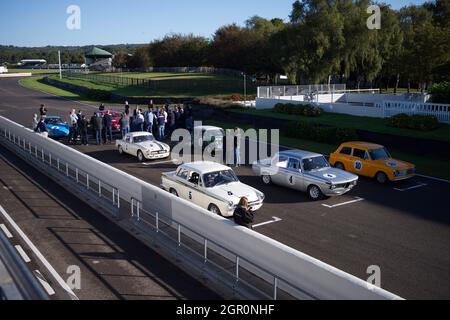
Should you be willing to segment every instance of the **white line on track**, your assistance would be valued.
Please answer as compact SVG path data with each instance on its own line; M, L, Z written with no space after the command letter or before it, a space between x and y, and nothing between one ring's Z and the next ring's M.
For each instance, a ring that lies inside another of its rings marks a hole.
M402 189L398 188L394 188L394 190L401 192L403 192L416 189L421 188L427 186L427 184L421 184L407 188Z
M27 245L55 279L65 292L66 291L72 300L79 300L78 298L72 290L61 277L53 267L42 254L26 235L9 215L0 204L0 212L8 222L11 225L24 241Z
M442 178L437 178L429 176L417 174L416 176L432 180L448 183L450 183L450 180L440 179Z
M13 237L9 230L8 229L4 224L0 224L0 230L1 228L3 232L7 238L11 239Z
M46 291L49 296L55 295L55 291L53 289L44 277L39 270L35 270L34 272L35 276L40 283Z
M25 262L26 263L32 262L31 261L31 260L20 245L16 245L15 247L18 252L22 258Z
M252 228L256 228L266 225L271 224L282 221L283 220L277 217L274 217L272 218L273 220L258 224L252 226Z
M322 204L322 206L332 209L338 207L355 203L360 202L366 200L364 199L359 197L355 197L355 200L350 201L333 205L329 206L331 205Z

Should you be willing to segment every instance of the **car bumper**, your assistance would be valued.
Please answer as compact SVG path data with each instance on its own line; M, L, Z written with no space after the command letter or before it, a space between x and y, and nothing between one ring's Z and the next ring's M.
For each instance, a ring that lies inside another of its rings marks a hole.
M342 187L333 189L327 188L324 190L322 190L322 192L325 196L330 197L340 196L345 194L352 190L357 184L351 184L351 182L350 182L348 187Z
M415 174L411 174L411 175L395 177L396 176L389 177L390 180L394 182L399 181L407 180L412 178L415 177Z
M154 154L146 155L146 159L151 160L155 160L168 158L170 156L170 152L166 152L168 153L158 154Z

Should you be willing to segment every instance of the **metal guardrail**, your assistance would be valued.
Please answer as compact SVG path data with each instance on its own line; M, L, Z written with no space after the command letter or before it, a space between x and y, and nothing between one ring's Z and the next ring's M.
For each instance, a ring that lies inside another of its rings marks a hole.
M318 299L313 295L308 293L269 271L254 264L243 257L225 248L206 237L173 219L157 212L153 213L143 210L140 202L134 198L125 199L119 194L119 189L84 171L76 165L63 160L47 151L34 145L30 142L6 129L0 127L0 136L20 150L22 154L38 164L46 166L85 191L95 196L109 205L113 217L117 217L122 209L128 211L130 220L139 228L156 236L164 238L164 240L159 239L158 244L170 250L176 249L173 253L179 258L186 257L190 258L182 260L195 268L219 281L233 291L236 296L243 292L250 292L262 299ZM175 246L168 245L167 239Z
M47 295L36 279L12 246L2 232L0 232L0 300L49 300Z

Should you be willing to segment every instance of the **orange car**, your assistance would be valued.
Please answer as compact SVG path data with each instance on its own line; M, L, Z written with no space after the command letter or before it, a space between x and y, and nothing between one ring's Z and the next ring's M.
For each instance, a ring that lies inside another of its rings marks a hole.
M384 183L388 181L396 181L408 179L414 177L416 170L415 166L412 164L393 159L387 150L383 146L365 142L349 142L341 145L335 152L330 155L330 163L337 168L355 173L359 175L374 178L380 183Z

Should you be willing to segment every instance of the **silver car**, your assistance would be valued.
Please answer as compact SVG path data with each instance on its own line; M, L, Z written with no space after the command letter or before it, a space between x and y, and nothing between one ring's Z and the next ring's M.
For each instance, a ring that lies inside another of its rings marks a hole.
M275 184L306 192L312 200L318 200L324 197L329 197L342 195L348 192L357 185L358 180L358 176L348 172L338 169L332 168L326 159L323 155L299 150L278 152L273 158L258 161L253 164L253 170L255 174L262 177L262 181L266 184Z

